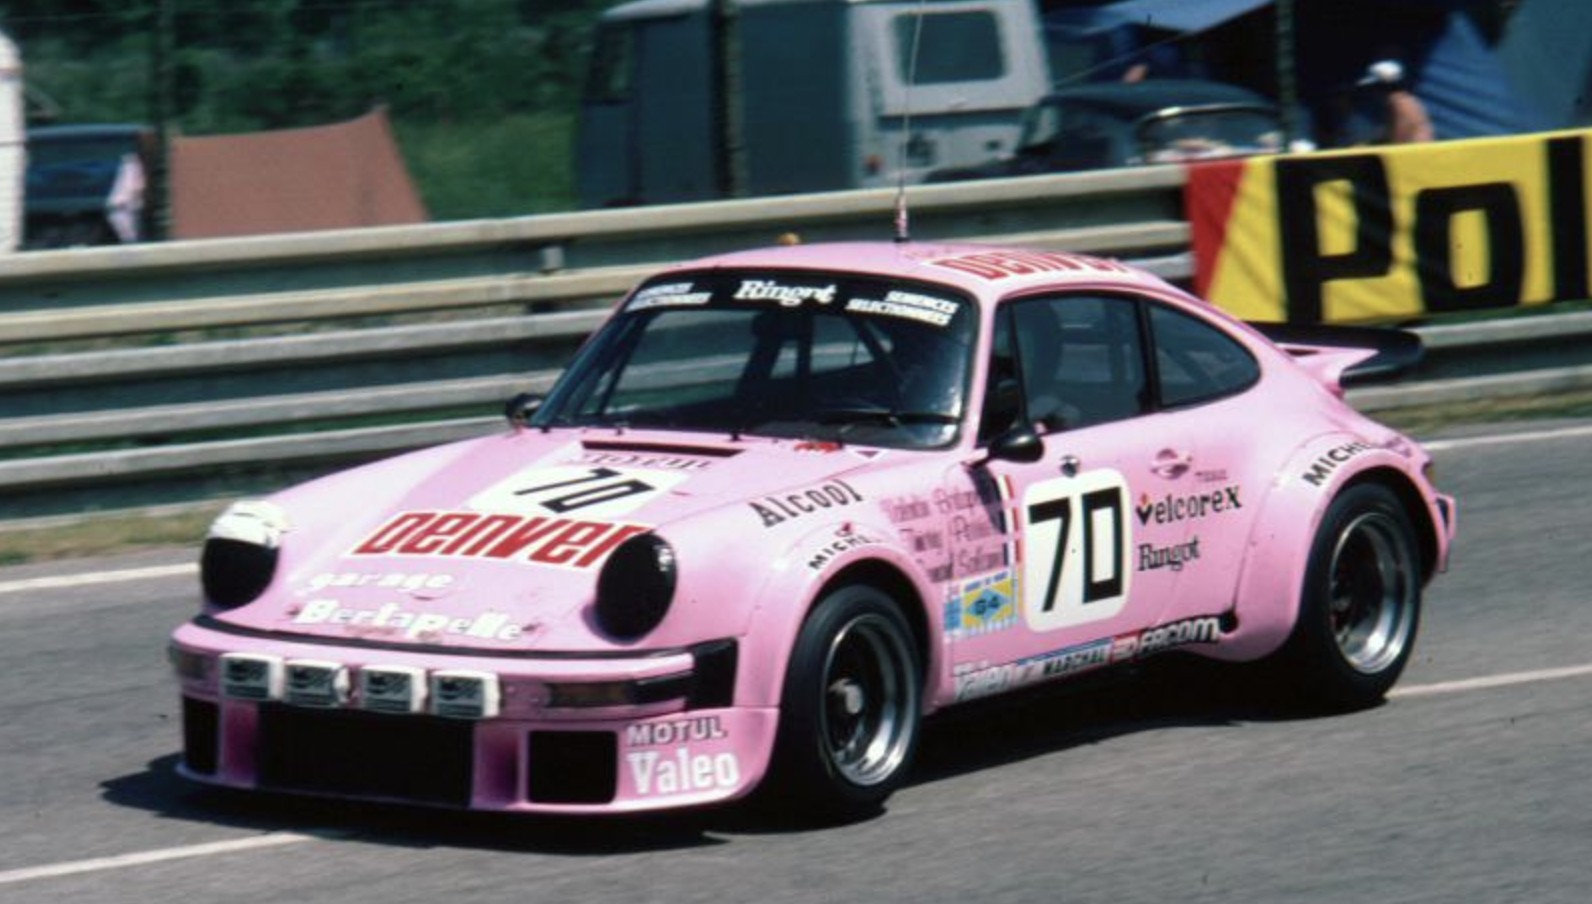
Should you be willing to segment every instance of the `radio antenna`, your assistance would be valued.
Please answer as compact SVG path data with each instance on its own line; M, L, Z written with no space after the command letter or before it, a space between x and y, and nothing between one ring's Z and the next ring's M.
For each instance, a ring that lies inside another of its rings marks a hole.
M897 171L897 190L894 207L894 239L897 244L910 241L909 215L906 197L906 171L908 152L911 141L912 107L912 93L915 82L924 18L925 0L919 0L910 47L902 124Z

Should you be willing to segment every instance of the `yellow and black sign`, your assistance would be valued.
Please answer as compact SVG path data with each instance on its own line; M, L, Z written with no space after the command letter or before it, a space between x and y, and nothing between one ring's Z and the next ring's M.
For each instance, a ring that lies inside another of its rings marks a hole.
M1589 298L1587 163L1592 131L1574 131L1191 165L1186 201L1193 230L1199 293L1243 319L1303 323L1405 320L1437 314Z

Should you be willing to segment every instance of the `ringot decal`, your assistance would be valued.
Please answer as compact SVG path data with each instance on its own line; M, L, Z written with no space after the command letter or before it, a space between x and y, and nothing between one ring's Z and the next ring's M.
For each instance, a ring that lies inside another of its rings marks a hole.
M823 287L782 285L770 280L742 280L733 298L737 300L769 300L777 302L781 307L797 307L807 301L813 301L822 305L828 305L835 300L837 285L831 284Z
M1187 542L1163 546L1156 546L1152 544L1139 544L1137 548L1138 560L1137 570L1141 572L1162 569L1168 569L1174 572L1180 572L1185 564L1200 559L1200 538L1196 536Z

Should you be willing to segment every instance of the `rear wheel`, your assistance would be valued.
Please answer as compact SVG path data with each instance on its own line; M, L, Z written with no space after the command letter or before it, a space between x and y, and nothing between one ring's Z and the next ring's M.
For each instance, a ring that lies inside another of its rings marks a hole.
M915 754L921 723L921 666L911 631L893 599L871 586L855 585L837 589L818 603L803 626L794 648L783 691L781 719L767 799L791 805L806 815L844 818L874 811L899 787Z
M1291 684L1306 700L1335 709L1359 709L1379 703L1401 674L1413 650L1420 614L1422 583L1419 555L1410 519L1395 493L1377 484L1362 484L1348 488L1330 504L1310 551L1298 621L1278 660Z

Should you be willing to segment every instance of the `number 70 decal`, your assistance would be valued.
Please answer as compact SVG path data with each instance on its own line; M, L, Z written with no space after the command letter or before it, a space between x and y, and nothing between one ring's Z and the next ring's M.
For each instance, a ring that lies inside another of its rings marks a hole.
M1024 550L1022 593L1025 620L1033 630L1052 630L1111 618L1121 612L1128 598L1131 574L1126 561L1126 551L1131 548L1131 522L1125 516L1128 493L1124 478L1113 470L1100 470L1068 478L1055 478L1030 485L1022 498Z

